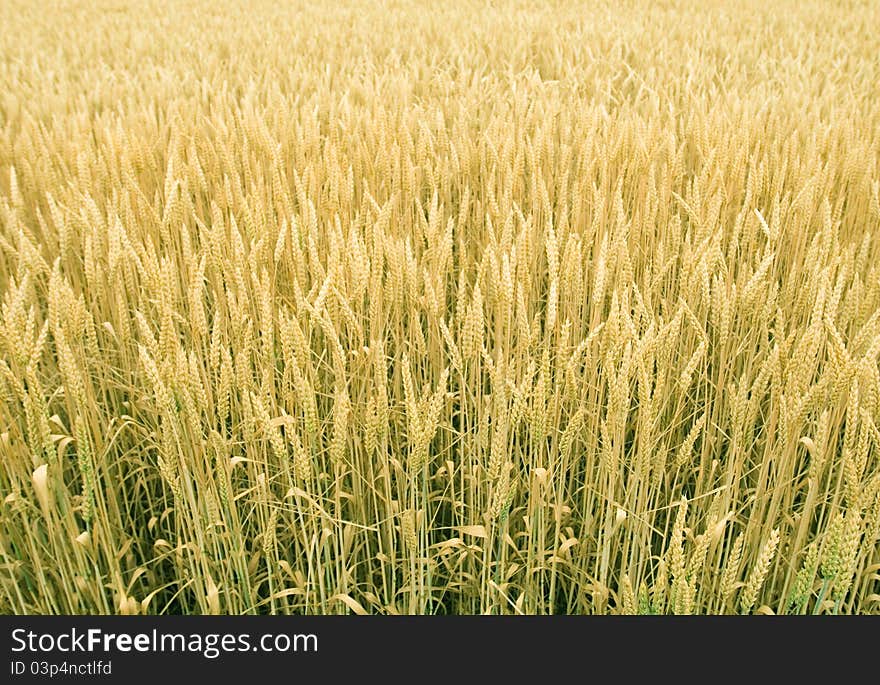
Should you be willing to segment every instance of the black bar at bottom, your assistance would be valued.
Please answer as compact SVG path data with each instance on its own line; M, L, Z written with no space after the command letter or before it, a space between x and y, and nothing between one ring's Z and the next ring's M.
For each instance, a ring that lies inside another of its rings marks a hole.
M0 667L0 683L32 681L153 682L166 677L175 683L189 676L226 682L268 677L285 683L306 678L409 683L424 680L508 682L546 681L575 675L578 682L611 680L626 683L645 678L683 682L712 680L724 674L765 682L775 672L788 681L800 670L815 678L824 667L839 680L849 668L866 667L877 676L876 648L880 617L359 617L355 616L317 617L94 617L0 616L5 662Z

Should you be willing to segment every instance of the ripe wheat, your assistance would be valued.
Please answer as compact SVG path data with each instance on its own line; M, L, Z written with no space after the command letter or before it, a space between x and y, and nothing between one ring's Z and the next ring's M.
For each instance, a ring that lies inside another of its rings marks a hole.
M30 2L7 0L0 59L0 612L13 613L879 613L880 601L880 76L877 3L807 1L542 3L418 2Z

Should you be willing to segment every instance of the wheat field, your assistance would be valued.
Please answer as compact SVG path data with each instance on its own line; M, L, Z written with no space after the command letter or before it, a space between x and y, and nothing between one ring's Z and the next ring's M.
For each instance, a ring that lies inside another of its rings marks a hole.
M776 0L624 2L220 1L4 0L0 68L0 612L14 614L366 613L373 614L876 614L880 612L880 51L879 3Z

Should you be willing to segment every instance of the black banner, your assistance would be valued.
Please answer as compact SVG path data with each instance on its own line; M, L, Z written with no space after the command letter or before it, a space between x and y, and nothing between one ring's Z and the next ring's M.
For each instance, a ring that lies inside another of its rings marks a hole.
M470 682L477 677L519 682L528 677L548 678L579 674L578 681L599 679L599 673L616 674L626 683L638 678L670 677L674 682L717 677L719 664L732 674L763 680L772 672L789 677L800 670L814 675L825 666L839 678L849 669L861 668L872 661L880 619L863 617L774 618L724 617L685 618L633 617L97 617L0 616L5 656L0 682L50 681L139 682L147 679L196 677L222 679L268 677L285 682L311 677L389 682L413 682L427 677Z

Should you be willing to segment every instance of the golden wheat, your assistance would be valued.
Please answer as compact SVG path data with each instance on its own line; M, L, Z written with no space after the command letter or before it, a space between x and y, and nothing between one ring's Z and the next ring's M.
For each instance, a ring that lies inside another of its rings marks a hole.
M880 74L877 3L806 1L542 3L318 2L22 2L6 2L0 71L0 609L9 613L878 613L880 602Z

